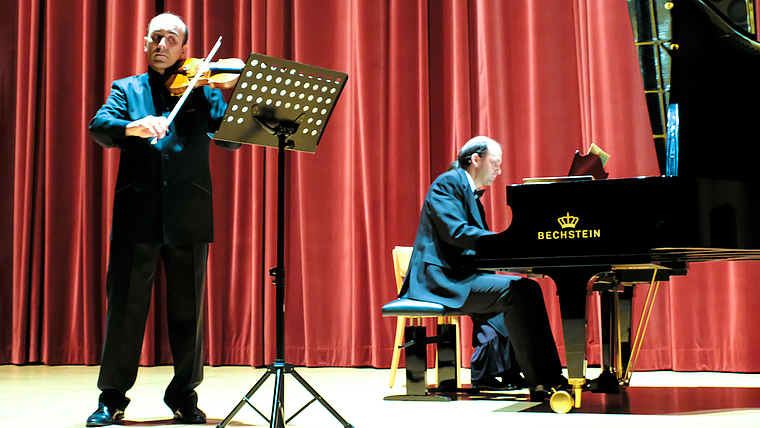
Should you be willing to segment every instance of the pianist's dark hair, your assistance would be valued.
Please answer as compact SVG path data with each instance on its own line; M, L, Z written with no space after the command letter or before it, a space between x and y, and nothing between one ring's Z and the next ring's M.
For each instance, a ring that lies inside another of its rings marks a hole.
M473 154L477 153L480 157L484 157L488 151L488 144L490 140L486 138L472 139L460 151L457 161L455 161L449 169L455 169L457 166L465 169L469 167L471 163L471 158Z

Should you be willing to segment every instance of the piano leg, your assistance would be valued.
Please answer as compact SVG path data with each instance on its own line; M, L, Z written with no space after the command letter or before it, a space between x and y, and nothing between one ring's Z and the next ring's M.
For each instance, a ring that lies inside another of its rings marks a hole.
M618 377L618 365L620 354L618 351L618 325L619 303L617 290L608 290L600 291L600 306L602 354L602 371L599 377L589 382L591 392L614 393L619 392Z
M568 373L568 382L573 387L574 407L577 408L581 407L581 393L587 382L585 375L587 363L585 348L587 332L587 323L586 319L566 319L563 317L562 322L563 330L563 334L565 341L565 350Z
M587 360L586 355L587 331L587 316L586 312L587 298L589 293L587 285L592 277L603 269L592 266L583 266L574 268L570 267L542 270L542 274L549 276L555 283L559 301L565 347L565 351L568 376L568 381L573 388L574 406L579 409L581 403L581 392L587 386L586 373Z
M602 371L599 377L589 382L589 388L592 392L609 393L618 393L621 387L627 386L624 379L626 369L630 355L631 344L630 339L630 331L632 311L632 287L620 284L617 277L614 273L608 273L600 276L594 284L592 289L600 293L601 330L602 350Z
M627 370L631 355L632 335L633 308L632 304L633 294L633 286L624 286L622 292L618 293L619 305L619 318L620 356L620 365L617 372L621 387L628 387L628 382L625 378L625 374Z
M568 374L568 378L585 378L585 371L587 362L586 355L586 341L587 327L586 319L567 319L563 318L562 323Z

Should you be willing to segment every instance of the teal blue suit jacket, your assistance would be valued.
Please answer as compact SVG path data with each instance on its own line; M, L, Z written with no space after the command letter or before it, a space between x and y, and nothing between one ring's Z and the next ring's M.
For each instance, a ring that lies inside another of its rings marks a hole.
M163 83L163 76L151 69L147 73L114 81L108 99L91 120L89 128L93 139L103 147L120 149L120 158L114 198L111 239L125 242L144 243L182 244L213 242L212 186L209 162L210 136L218 129L226 108L221 91L204 86L193 90L171 124L166 136L155 145L151 145L149 139L124 136L127 123L149 116L168 116L179 98L170 95ZM240 144L215 142L220 146L230 149L240 148Z
M464 169L457 168L441 175L434 181L427 193L421 212L419 224L410 263L400 296L412 299L439 303L451 308L460 308L469 294L470 285L477 273L474 261L475 242L478 237L493 233L487 230L485 221L481 215Z

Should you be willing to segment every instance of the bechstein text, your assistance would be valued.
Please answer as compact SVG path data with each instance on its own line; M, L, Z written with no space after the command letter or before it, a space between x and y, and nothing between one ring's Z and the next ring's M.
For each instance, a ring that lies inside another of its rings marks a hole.
M546 231L538 231L538 240L551 240L582 239L601 238L601 229L580 229L576 230L575 228L579 221L579 217L571 216L568 212L566 215L558 218L557 220L562 230Z
M601 229L592 229L590 230L566 230L544 231L538 231L538 240L553 240L576 239L584 239L597 238L601 237Z

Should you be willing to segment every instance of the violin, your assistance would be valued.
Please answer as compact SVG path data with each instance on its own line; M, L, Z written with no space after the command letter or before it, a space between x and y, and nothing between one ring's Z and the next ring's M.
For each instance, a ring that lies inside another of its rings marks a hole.
M218 60L217 62L210 63L202 71L204 59L200 58L190 58L184 60L177 70L169 72L165 75L165 85L172 94L179 96L183 94L197 75L202 74L195 83L194 88L201 86L208 85L212 88L217 89L226 89L234 87L245 64L242 60L235 58Z
M210 65L213 57L221 44L222 39L221 35L207 57L202 60L192 59L183 61L183 66L176 71L165 76L166 84L170 92L180 96L180 98L172 110L167 118L167 125L171 123L178 112L189 95L195 87L205 84L211 85L211 87L221 87L225 79L220 78L214 83ZM234 78L231 84L227 81L226 85L233 86L242 71L244 64L242 60L236 59L232 59L234 65L230 67L230 62L226 68L227 73L223 72L219 74L232 74ZM179 94L172 91L172 87L176 82ZM151 142L151 146L157 144L159 138L155 137ZM185 67L185 63L194 64L198 65L191 67ZM202 77L205 77L205 83L200 83Z

